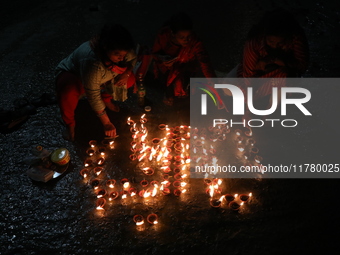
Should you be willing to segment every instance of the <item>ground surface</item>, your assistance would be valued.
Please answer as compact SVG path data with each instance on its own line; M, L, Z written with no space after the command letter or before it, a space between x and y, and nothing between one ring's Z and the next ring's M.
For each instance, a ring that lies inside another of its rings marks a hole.
M254 192L254 200L241 213L235 213L227 208L211 208L201 180L190 180L190 193L180 198L173 196L161 198L157 203L151 206L139 203L122 206L119 201L107 209L104 215L99 215L95 210L95 198L90 186L86 185L79 174L86 156L85 152L91 139L101 141L103 137L100 124L85 101L80 101L77 113L77 135L75 144L66 141L61 137L62 124L58 121L59 111L57 105L41 107L16 131L6 134L0 134L1 183L0 212L0 254L167 254L171 253L214 254L306 254L314 251L325 252L336 247L333 237L339 236L335 223L339 220L337 202L339 179L267 179L261 180L225 179L222 188L229 193ZM31 100L46 92L54 92L54 67L82 42L88 39L108 20L112 19L125 25L142 45L151 45L155 34L163 21L179 10L184 10L192 16L196 30L206 45L215 69L222 75L228 72L239 62L246 33L255 21L267 10L281 6L293 12L305 30L309 41L311 56L311 62L306 77L339 77L340 64L339 24L340 20L339 5L337 1L268 1L253 0L237 1L90 1L28 1L9 1L1 7L0 43L0 108L12 110L14 99L21 97ZM279 146L273 148L263 132L257 133L258 141L262 141L261 152L277 162L288 155L300 158L329 160L335 158L338 150L337 126L332 125L327 116L317 115L317 119L304 125L293 134L302 139L289 142L283 135ZM120 135L107 168L108 175L116 180L135 177L137 183L143 178L129 159L129 134L125 121L128 116L137 118L144 112L136 104L135 96L130 96L127 103L121 105L121 113L109 113ZM24 161L34 144L40 144L50 150L65 146L71 153L71 165L67 174L46 184L33 182L26 176L27 165ZM150 125L165 123L172 125L189 124L189 100L180 100L175 108L167 108L162 103L162 92L155 87L150 78L147 88L147 96L152 109L148 116ZM160 224L156 227L149 226L143 231L137 231L132 219L135 214L149 215L152 211L160 216ZM324 90L321 95L326 98L313 108L326 107L331 108L336 92ZM323 137L315 126L324 126L326 133ZM299 146L299 150L294 150L294 145Z

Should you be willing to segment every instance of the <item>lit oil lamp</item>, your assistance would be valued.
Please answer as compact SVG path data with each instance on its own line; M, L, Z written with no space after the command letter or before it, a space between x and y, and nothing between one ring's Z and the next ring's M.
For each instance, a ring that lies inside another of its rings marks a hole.
M114 149L114 142L115 141L111 140L109 142L109 147L110 149Z
M241 136L242 131L240 129L236 129L235 132L236 136Z
M130 119L132 118L128 117L127 122L128 125L131 126L129 125L133 125L136 123L132 120Z
M133 217L133 221L137 224L135 225L140 226L144 224L144 217L141 215L136 215Z
M123 178L121 181L122 186L123 184L123 189L125 190L129 188L130 187L130 183L128 179L127 178Z
M105 157L105 153L106 149L104 147L100 147L98 150L99 154L103 157Z
M97 141L95 140L91 140L89 143L89 144L91 147L92 148L93 148L97 146Z
M126 202L124 201L127 197L129 193L129 191L127 190L122 190L121 193L122 203Z
M169 195L171 192L169 188L163 188L163 190L161 190L163 195Z
M255 142L256 143L254 139L248 139L247 142L249 145L254 146Z
M144 174L147 175L153 175L154 174L154 170L152 168L148 167L149 168L142 169Z
M263 160L261 156L257 155L254 157L254 161L258 164L261 164L262 160Z
M85 168L80 171L80 175L83 176L84 179L88 177L90 172L89 171L87 168Z
M165 167L161 167L161 168L164 173L168 173L171 172L171 168L167 166L163 166Z
M143 114L140 119L140 123L145 124L147 121L146 117L145 119L145 114Z
M101 167L95 167L93 170L94 174L98 176L102 173L103 168Z
M239 152L244 152L245 148L245 146L243 144L239 143L238 145L237 143L237 148Z
M210 200L210 204L211 206L216 208L221 207L222 202L223 198L223 197L222 195L220 199L212 199Z
M96 209L99 210L104 210L104 207L106 203L106 199L102 198L99 198L96 203Z
M91 148L89 149L85 152L89 155L88 156L92 157L95 153L95 150Z
M243 137L241 136L237 136L235 139L235 140L237 144L241 144L243 140Z
M92 159L86 159L84 163L85 168L86 167L88 167L92 166L93 163Z
M129 190L129 193L131 197L134 197L137 193L137 189L133 187L132 186Z
M155 214L149 214L147 217L147 219L148 223L153 224L153 225L158 224L158 216Z
M103 165L105 161L105 158L103 157L99 157L101 158L97 159L96 164L99 166Z
M110 188L114 188L114 186L116 182L116 180L112 179L110 179L106 181L106 186Z
M109 198L109 201L115 200L119 195L119 192L115 191L111 191L113 192L109 193L109 197L108 195Z
M245 194L240 194L239 197L240 200L245 203L249 201L252 196L252 193L247 194L249 195Z
M105 196L107 192L106 191L105 189L101 189L96 192L97 198L100 198Z
M95 190L99 188L100 182L98 179L95 179L91 181L91 185L94 190L95 188Z
M245 127L247 130L244 132L246 136L252 136L252 129L249 127Z

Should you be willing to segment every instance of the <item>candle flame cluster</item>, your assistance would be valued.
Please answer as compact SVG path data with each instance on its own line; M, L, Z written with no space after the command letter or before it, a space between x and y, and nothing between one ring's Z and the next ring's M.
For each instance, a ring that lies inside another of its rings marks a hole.
M129 117L126 121L132 135L131 148L132 153L130 157L131 161L136 163L136 167L145 177L140 183L124 178L117 182L113 179L106 178L105 167L107 152L114 148L114 141L105 140L99 145L93 140L89 142L90 147L86 152L88 156L84 163L84 167L80 172L84 179L90 184L97 199L96 204L96 211L103 211L115 201L120 201L123 206L134 203L149 205L153 205L160 199L171 194L178 196L187 192L189 184L188 180L191 159L195 165L217 165L219 144L225 144L225 140L232 140L235 146L236 156L246 164L261 164L262 158L256 154L260 151L254 146L255 141L252 137L252 131L250 127L243 130L237 129L233 131L226 125L220 125L201 130L184 125L172 127L160 123L158 132L160 138L149 138L148 123L144 113L140 118L138 123ZM209 196L210 206L215 207L228 207L233 210L238 211L252 200L252 193L244 194L230 194L222 192L223 179L209 176L206 174L204 180L206 187L206 192ZM143 215L136 214L133 219L137 227L145 226L146 222L152 225L158 224L158 216L152 212L147 217L145 222ZM149 181L145 178L153 175L155 180ZM190 148L193 156L190 160Z
M165 124L160 124L158 127L162 138L156 138L148 139L149 132L145 124L147 120L144 113L140 118L139 124L131 119L130 116L127 120L127 123L130 127L130 132L132 133L131 150L134 153L130 155L130 160L139 162L137 166L145 175L153 175L157 172L162 173L163 181L149 192L150 191L145 191L147 195L157 194L158 190L162 192L163 195L167 195L171 193L169 187L172 181L172 177L174 180L173 185L176 189L172 192L176 197L187 191L187 181L188 173L185 172L189 170L190 162L190 126L180 125L182 126L170 127ZM173 176L168 175L171 171L175 172Z

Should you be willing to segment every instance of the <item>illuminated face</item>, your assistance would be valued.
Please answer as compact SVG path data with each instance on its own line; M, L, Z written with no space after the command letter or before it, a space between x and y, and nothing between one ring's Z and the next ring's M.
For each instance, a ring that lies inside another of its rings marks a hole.
M192 36L192 34L191 30L181 30L179 31L173 35L175 43L180 45L184 47L188 45L188 44L191 40Z
M275 49L282 48L282 47L284 44L285 38L281 36L273 36L269 35L271 36L266 36L266 44L271 48Z
M109 51L107 54L108 57L110 61L114 63L119 63L117 62L123 61L127 53L127 51L123 50L112 50L114 51ZM109 65L112 63L106 63Z

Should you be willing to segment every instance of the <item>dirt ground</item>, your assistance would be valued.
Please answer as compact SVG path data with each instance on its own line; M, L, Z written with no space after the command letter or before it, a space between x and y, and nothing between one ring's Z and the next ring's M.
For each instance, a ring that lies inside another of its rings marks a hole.
M211 208L202 179L190 179L189 193L180 197L162 197L151 205L140 202L122 205L120 199L100 215L95 209L95 198L91 185L85 183L78 172L82 169L89 140L103 141L102 127L85 100L81 100L77 110L77 137L74 143L66 141L60 136L63 126L59 120L59 107L54 104L39 108L15 131L0 135L1 182L0 211L0 254L168 254L172 253L209 254L291 254L324 253L333 251L337 246L339 211L337 204L339 179L225 179L222 186L223 192L234 193L253 192L254 198L243 210L237 213L225 207ZM13 111L15 100L23 97L30 101L38 97L45 92L54 93L54 70L57 64L80 44L96 33L106 21L115 21L127 27L139 44L151 46L158 28L174 13L184 10L192 17L196 31L206 46L216 71L221 77L229 72L240 60L247 32L265 11L278 7L283 7L295 14L306 33L309 42L311 62L304 77L340 77L340 10L338 1L296 0L191 1L163 0L94 0L53 1L33 0L28 2L14 0L2 4L0 11L0 108ZM264 132L257 134L262 150L276 160L292 154L297 158L320 159L329 163L338 163L339 139L337 126L332 125L329 116L320 115L293 134L307 142L295 151L291 143L282 138L282 144L276 148L269 147ZM145 112L136 103L136 96L131 94L127 102L121 104L121 113L109 113L120 137L116 141L116 146L106 164L107 177L117 179L134 177L134 186L145 177L136 170L135 163L128 158L131 139L126 124L127 117L137 118ZM70 151L71 163L67 173L61 177L46 183L31 181L25 173L28 167L26 160L33 145L39 144L49 150L64 147ZM163 123L170 123L174 126L190 124L188 99L179 100L172 109L162 105L162 91L154 85L151 75L146 78L148 104L152 105L152 111L147 115L152 129ZM157 226L146 225L146 230L138 231L133 221L134 214L141 214L146 217L150 213L157 213L161 223ZM315 108L326 106L331 108L338 91L325 91L319 96L325 98ZM312 128L313 124L324 127L326 133L324 138Z

